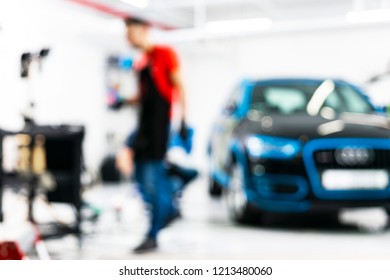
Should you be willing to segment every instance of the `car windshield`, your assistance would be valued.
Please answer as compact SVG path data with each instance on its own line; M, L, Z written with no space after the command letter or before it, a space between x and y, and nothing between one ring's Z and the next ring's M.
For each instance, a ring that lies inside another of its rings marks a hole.
M330 111L336 113L348 112L355 113L373 113L375 110L368 100L351 86L345 84L339 85L331 80L327 80L320 83L297 83L297 82L256 86L253 91L251 109L266 113L273 112L286 115L298 113L307 113L310 115L317 115L324 110Z

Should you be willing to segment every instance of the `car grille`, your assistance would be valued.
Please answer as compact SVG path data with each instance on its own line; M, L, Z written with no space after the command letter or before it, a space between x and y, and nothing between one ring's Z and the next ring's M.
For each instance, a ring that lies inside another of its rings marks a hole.
M385 169L390 170L390 150L379 149L375 149L371 150L367 153L359 157L359 153L362 154L362 152L356 149L351 148L351 155L348 155L348 151L344 153L345 158L343 158L343 154L342 150L338 149L333 149L319 150L314 152L314 159L317 170L334 169Z
M363 183L364 187L356 186L352 187L340 188L340 180L337 176L338 170L343 171L347 171L351 174L356 174L362 176L359 172L359 170L379 172L390 174L390 140L386 139L368 139L348 138L338 139L335 138L331 139L318 139L310 141L304 146L303 155L304 162L314 195L318 198L323 199L340 200L344 199L351 200L367 200L390 199L390 187L385 184L383 189L374 188L369 181L369 187L367 187L367 182ZM322 177L325 171L331 171L335 175L331 178L337 188L324 187Z

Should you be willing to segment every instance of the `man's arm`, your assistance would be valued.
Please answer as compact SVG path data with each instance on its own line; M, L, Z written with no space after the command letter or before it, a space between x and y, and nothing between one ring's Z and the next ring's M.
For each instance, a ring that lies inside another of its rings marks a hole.
M109 96L107 102L110 108L114 110L118 110L122 108L125 105L136 105L140 102L140 98L141 99L139 94L134 95L136 96L127 99L122 97L118 95L114 96L115 97Z
M186 120L187 109L185 89L184 88L183 80L181 76L181 74L179 70L175 70L170 73L170 76L172 84L175 86L178 91L178 96L181 107L181 120L184 121Z
M126 99L123 100L123 104L126 105L137 105L140 101L141 97L140 99L140 95L138 92L136 95L130 98Z

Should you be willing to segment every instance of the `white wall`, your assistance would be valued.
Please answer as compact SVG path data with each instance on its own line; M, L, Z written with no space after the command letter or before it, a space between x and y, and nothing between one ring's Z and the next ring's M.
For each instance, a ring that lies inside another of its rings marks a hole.
M86 126L85 150L87 165L94 169L98 168L102 158L107 151L106 142L106 132L108 127L112 127L112 123L116 124L117 130L128 130L129 123L120 124L115 117L110 115L105 107L105 92L104 67L107 54L112 49L123 50L123 43L118 36L106 27L113 21L106 21L65 5L60 5L58 1L36 0L20 0L16 1L1 1L0 6L0 65L0 127L4 129L17 130L21 128L23 124L20 112L26 107L26 101L33 96L36 104L35 115L37 122L43 124L82 124ZM38 72L36 64L31 73L31 80L27 82L19 77L20 67L20 55L27 51L31 52L38 51L44 47L49 47L51 51L48 58L44 62L42 72ZM117 45L111 49L111 44ZM120 28L116 32L122 32Z
M53 1L39 0L42 4L33 6L29 0L5 1L0 3L0 24L3 28L0 33L0 127L16 128L22 124L19 115L26 90L25 86L19 77L19 58L22 51L35 50L45 46L51 47L52 51L44 66L43 72L34 79L37 104L37 118L42 123L84 123L87 128L87 137L85 143L85 150L88 167L97 168L107 149L105 137L107 132L116 132L122 137L134 126L135 112L130 110L119 113L108 113L105 108L104 61L107 54L114 51L128 52L123 37L123 33L118 22L106 21L67 7L53 8ZM205 149L213 121L220 111L221 105L238 81L245 76L258 78L271 77L302 76L339 77L358 82L363 82L371 76L385 70L390 60L390 26L356 29L330 30L318 32L305 32L290 34L265 35L199 42L184 42L173 44L181 56L189 103L189 120L197 129L194 159L199 166L205 166ZM389 86L376 87L376 99L390 103ZM22 1L25 5L21 11L19 5Z

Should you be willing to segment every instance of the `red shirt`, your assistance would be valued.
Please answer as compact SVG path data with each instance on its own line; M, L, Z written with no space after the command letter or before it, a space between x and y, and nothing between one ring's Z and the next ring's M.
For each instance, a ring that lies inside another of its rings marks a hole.
M139 70L149 65L151 69L151 75L160 94L171 104L172 104L176 97L177 88L173 84L171 80L170 74L175 71L179 69L179 62L178 57L175 51L169 46L155 45L152 50L148 52L143 54L139 61L135 64L135 69Z

